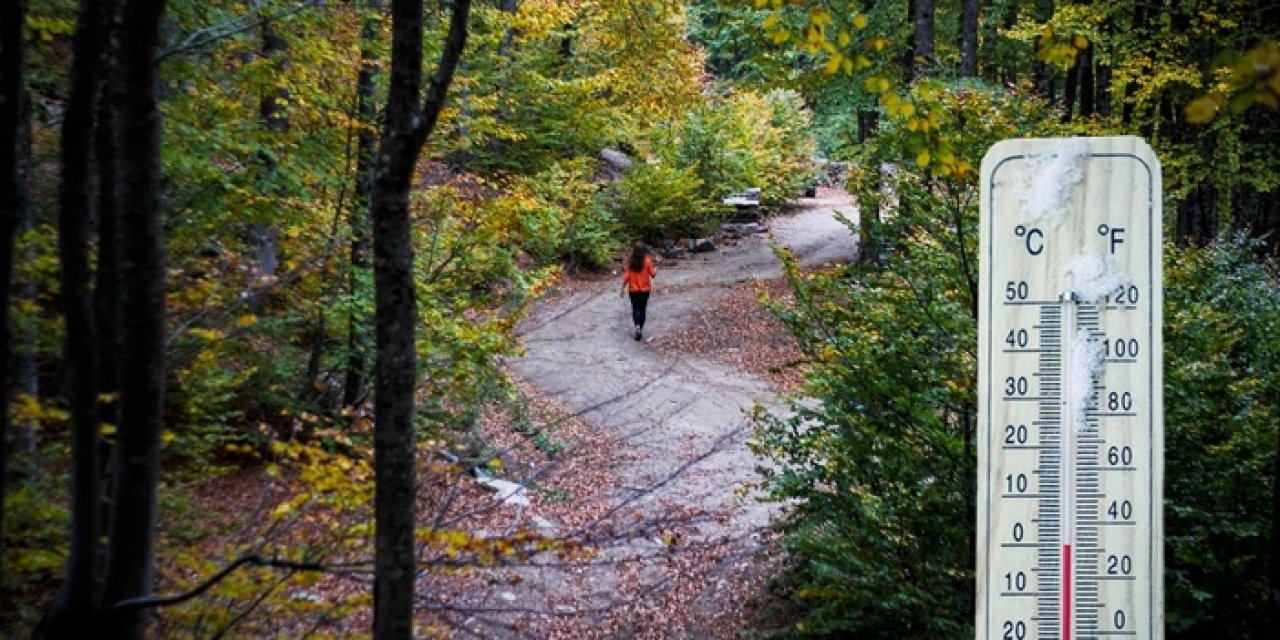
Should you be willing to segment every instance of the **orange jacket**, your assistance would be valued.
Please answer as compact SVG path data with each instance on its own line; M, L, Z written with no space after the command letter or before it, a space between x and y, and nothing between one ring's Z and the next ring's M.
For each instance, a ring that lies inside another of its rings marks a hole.
M629 292L647 292L651 291L651 278L656 276L656 268L651 256L645 256L643 268L639 271L632 271L629 267L629 262L624 270L622 282L626 285Z

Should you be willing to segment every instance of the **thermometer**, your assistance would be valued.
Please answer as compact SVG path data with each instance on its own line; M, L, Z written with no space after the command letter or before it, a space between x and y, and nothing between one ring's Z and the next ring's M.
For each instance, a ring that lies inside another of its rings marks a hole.
M977 527L977 638L1005 640L1163 638L1162 472L1163 468L1161 216L1161 175L1158 161L1147 143L1136 137L1005 140L992 147L982 162L980 195L979 404Z

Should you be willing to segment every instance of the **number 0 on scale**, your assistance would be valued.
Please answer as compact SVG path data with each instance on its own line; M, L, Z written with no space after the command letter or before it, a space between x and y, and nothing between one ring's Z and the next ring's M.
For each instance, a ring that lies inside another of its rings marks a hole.
M1005 140L991 148L981 169L977 594L977 638L1005 640L1080 640L1118 637L1163 638L1162 539L1163 412L1162 385L1161 174L1151 147L1137 137Z

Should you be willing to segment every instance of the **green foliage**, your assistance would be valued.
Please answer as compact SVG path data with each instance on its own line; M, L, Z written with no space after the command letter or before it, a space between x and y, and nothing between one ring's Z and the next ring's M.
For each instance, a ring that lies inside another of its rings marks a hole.
M627 173L617 187L616 196L611 204L617 212L618 218L628 233L652 242L675 237L700 235L712 228L718 220L705 214L712 204L703 196L703 182L697 175L693 167L679 168L664 162L638 164Z
M811 116L799 95L790 91L776 90L762 96L753 92L737 91L719 99L712 100L690 111L668 139L659 141L658 156L678 166L692 168L703 184L707 198L719 199L748 187L760 187L762 206L775 207L793 199L813 176L811 161L815 148L810 131Z
M599 189L591 180L592 162L584 158L558 164L523 181L534 200L521 216L522 233L527 239L526 249L541 261L561 262L572 268L601 269L609 265L620 243L616 239L618 233L617 224L612 214L597 195Z
M1167 626L1173 637L1195 638L1210 635L1241 638L1262 638L1275 623L1268 600L1267 574L1262 569L1279 560L1270 556L1272 496L1280 421L1280 281L1274 264L1258 262L1259 243L1227 239L1205 249L1168 247L1165 260L1166 308L1165 327L1166 493L1165 513Z

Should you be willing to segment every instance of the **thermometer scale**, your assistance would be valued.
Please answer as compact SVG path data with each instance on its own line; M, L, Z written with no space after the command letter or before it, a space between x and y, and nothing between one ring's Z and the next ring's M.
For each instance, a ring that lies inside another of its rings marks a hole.
M1163 637L1162 473L1163 465L1161 222L1161 181L1158 161L1149 146L1137 137L1006 140L992 147L981 169L977 594L977 638L1006 640L1071 640Z

